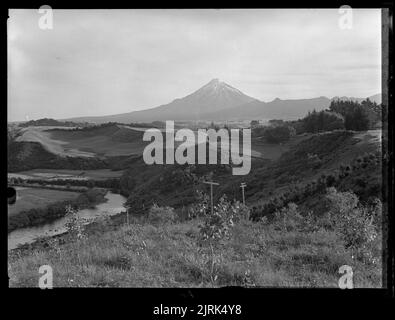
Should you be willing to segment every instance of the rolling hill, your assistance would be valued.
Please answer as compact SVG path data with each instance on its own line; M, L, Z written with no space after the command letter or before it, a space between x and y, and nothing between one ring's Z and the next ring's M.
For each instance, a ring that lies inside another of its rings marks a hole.
M152 203L164 206L180 207L189 205L194 199L196 188L207 189L201 182L207 178L220 183L216 188L215 195L216 201L223 194L240 200L240 182L247 182L246 197L249 205L257 205L281 194L297 188L303 189L306 184L316 181L323 175L338 175L341 166L349 166L355 168L348 177L339 178L336 183L343 191L352 190L365 200L372 196L379 196L381 180L381 169L380 164L375 164L374 170L369 166L361 167L358 159L374 153L378 160L381 154L381 130L373 130L361 133L349 131L335 131L308 135L302 139L296 139L274 159L265 159L253 158L250 174L243 176L233 176L229 165L195 165L191 166L169 165L160 165L146 166L140 157L135 159L134 163L125 172L123 179L134 181L134 188L129 190L130 194L128 202L134 213L141 213L143 208L149 208ZM365 183L368 187L360 188L357 181L366 176L370 178ZM278 149L283 148L277 144Z
M22 130L22 134L16 139L19 142L38 142L49 152L61 156L79 157L112 156L117 156L137 154L141 154L146 143L142 140L143 132L132 129L128 127L110 123L101 126L87 127L81 129L49 127L29 127Z

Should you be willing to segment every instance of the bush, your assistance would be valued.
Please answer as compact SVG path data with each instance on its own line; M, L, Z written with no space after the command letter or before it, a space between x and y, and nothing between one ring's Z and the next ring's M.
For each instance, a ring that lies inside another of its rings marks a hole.
M75 239L80 240L85 238L86 236L84 233L85 228L86 220L78 216L78 211L74 209L73 209L71 205L69 205L65 207L67 221L65 225L69 235L72 239Z
M303 218L300 214L298 210L298 208L296 204L291 202L285 207L275 212L275 217L273 221L274 224L276 228L278 228L283 231L287 231L296 230L302 222Z
M148 221L153 224L157 224L161 223L162 224L175 222L176 220L177 215L172 207L161 207L156 204L152 205L148 212Z
M200 217L204 216L208 213L210 212L209 203L210 200L208 195L197 189L196 194L196 202L193 203L189 208L188 217L191 218Z
M199 234L198 243L201 247L201 252L203 259L209 270L209 277L212 284L216 282L220 273L220 267L223 257L222 252L218 249L224 239L228 240L232 234L233 228L235 226L235 222L239 222L244 221L249 218L249 208L236 201L233 204L227 200L226 195L223 195L219 200L218 204L214 207L213 214L207 214L204 219L204 223L199 226ZM205 245L207 245L210 250L206 251Z
M335 112L323 111L318 112L314 111L308 114L306 117L302 119L304 131L305 132L315 133L325 131L332 131L338 129L345 129L345 122L343 116Z
M339 192L333 187L328 189L326 198L329 200L329 211L336 230L340 235L343 241L346 249L351 249L353 254L353 258L375 262L380 259L380 255L377 246L381 240L381 225L379 224L380 218L381 202L378 201L375 205L369 206L365 206L359 203L358 197L353 192Z
M314 232L318 231L321 227L319 220L311 211L309 211L306 216L303 217L301 224L301 231L308 232Z
M379 121L381 119L379 106L378 105L367 100L360 103L353 101L333 100L330 105L329 110L341 114L344 118L344 124L346 129L349 130L362 131L367 130L373 126L375 122Z
M276 127L271 127L265 128L263 135L267 142L272 143L281 143L287 141L293 136L296 134L295 130L293 127L289 126L274 126Z

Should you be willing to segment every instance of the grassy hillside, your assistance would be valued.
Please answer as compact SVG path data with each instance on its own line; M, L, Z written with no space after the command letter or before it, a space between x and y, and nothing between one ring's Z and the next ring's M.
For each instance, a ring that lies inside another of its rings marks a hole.
M34 249L29 248L9 255L9 274L11 287L33 287L37 286L39 276L37 271L40 265L51 265L54 272L54 286L59 287L215 287L219 286L300 287L338 287L339 267L343 265L351 265L354 271L354 287L381 287L381 264L352 259L352 249L346 249L340 236L332 230L321 228L315 231L309 231L298 229L284 231L279 228L279 224L255 223L243 221L237 223L229 237L217 243L213 252L210 246L199 241L202 219L195 219L183 222L159 220L159 224L149 219L134 219L130 225L118 225L108 221L98 223L87 232L88 236L80 240L64 237L42 243ZM164 215L168 213L168 208L157 209Z
M335 131L312 135L299 139L299 143L291 145L289 150L280 156L278 160L270 160L253 159L251 171L247 176L233 176L229 165L195 165L191 166L169 165L157 165L149 166L145 165L141 158L136 158L122 178L125 183L129 183L133 187L128 189L130 196L128 202L133 213L142 212L154 203L176 207L186 206L195 201L196 189L200 189L207 192L209 188L201 182L207 179L211 179L221 184L215 187L215 197L216 201L223 194L227 194L229 198L241 200L240 183L247 182L246 195L247 203L252 206L261 204L282 193L293 192L295 188L303 189L309 183L317 183L322 175L333 175L337 177L337 185L343 190L349 189L357 192L358 196L362 196L356 181L365 175L372 178L365 182L366 196L370 190L377 190L371 196L377 196L380 191L381 175L381 165L375 161L381 157L379 142L372 143L373 136L370 132L362 135L349 131ZM359 173L351 170L353 160L372 153L374 167L361 168ZM339 176L341 167L350 165L350 176Z
M8 144L8 157L7 162L8 168L8 172L16 172L38 168L57 169L75 169L79 170L88 169L103 169L108 167L108 163L102 159L81 157L63 157L50 152L45 149L42 144L37 142L17 141L13 141Z
M230 166L224 165L187 166L173 165L159 165L147 166L139 156L125 160L129 167L120 179L120 186L129 196L130 225L125 225L126 217L121 215L100 221L88 227L82 240L71 233L54 239L43 240L35 245L26 247L9 253L9 266L10 286L37 286L39 266L47 263L54 268L54 286L96 286L204 287L238 285L254 286L338 287L339 267L343 265L353 266L355 287L381 287L381 156L379 140L373 132L357 133L346 131L335 131L307 136L274 161L254 159L250 174L243 176L232 176ZM210 215L207 205L207 186L201 182L207 179L218 181L221 185L215 188L215 215ZM240 182L247 182L246 197L247 208L236 202L224 200L223 193L229 200L241 198Z
M60 156L84 157L105 156L117 156L122 155L141 154L145 144L142 140L143 132L132 129L112 123L102 125L79 128L57 128L35 127L29 127L22 130L21 136L16 139L20 142L39 142L47 151Z
M48 131L52 140L58 141L62 141L64 150L78 150L100 156L112 156L138 154L142 154L142 152L146 143L142 140L143 132L131 129L114 124L108 124L104 125L72 130L64 130L56 129Z

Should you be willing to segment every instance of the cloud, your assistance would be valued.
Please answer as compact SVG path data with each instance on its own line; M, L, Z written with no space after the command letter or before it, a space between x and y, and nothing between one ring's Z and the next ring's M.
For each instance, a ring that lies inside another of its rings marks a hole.
M254 97L267 101L276 98L305 98L319 96L350 96L365 97L381 91L381 39L380 10L353 10L353 29L343 30L338 27L339 14L337 10L234 10L54 10L54 29L41 31L38 27L38 10L11 10L8 25L8 77L9 94L8 116L10 121L45 117L62 118L77 116L114 114L158 106L190 93L214 78L218 78Z

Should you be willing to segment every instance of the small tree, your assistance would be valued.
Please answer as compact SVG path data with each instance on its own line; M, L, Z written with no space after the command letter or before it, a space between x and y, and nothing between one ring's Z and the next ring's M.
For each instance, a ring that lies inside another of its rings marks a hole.
M200 236L198 240L200 245L208 245L210 252L208 255L203 251L203 256L207 258L210 266L209 276L212 284L214 284L218 276L218 266L222 259L221 253L217 250L221 244L222 241L229 238L236 221L239 221L249 215L249 210L243 205L238 202L233 204L228 201L224 194L220 199L218 203L214 208L214 213L205 215L204 223L200 226Z
M86 219L84 219L78 216L77 210L72 207L71 205L67 205L65 209L66 211L66 215L67 221L65 225L69 235L72 239L75 239L80 240L85 238L85 234L84 234Z
M365 258L372 263L378 260L378 251L375 247L380 243L381 225L376 222L380 221L378 211L381 210L381 201L370 207L364 206L360 204L357 196L351 192L339 192L332 187L327 190L327 198L329 202L329 211L333 224L344 242L344 247L351 250L353 258Z
M148 215L148 219L151 223L156 224L162 223L162 224L175 222L176 218L176 214L173 208L171 207L161 207L154 203L149 210Z
M291 202L286 206L275 212L275 217L274 221L275 225L279 227L282 231L288 231L297 229L298 226L302 223L303 219L298 210L298 208L296 204Z
M196 201L190 206L188 216L190 218L201 217L206 215L209 211L210 199L208 195L199 190L196 190Z

